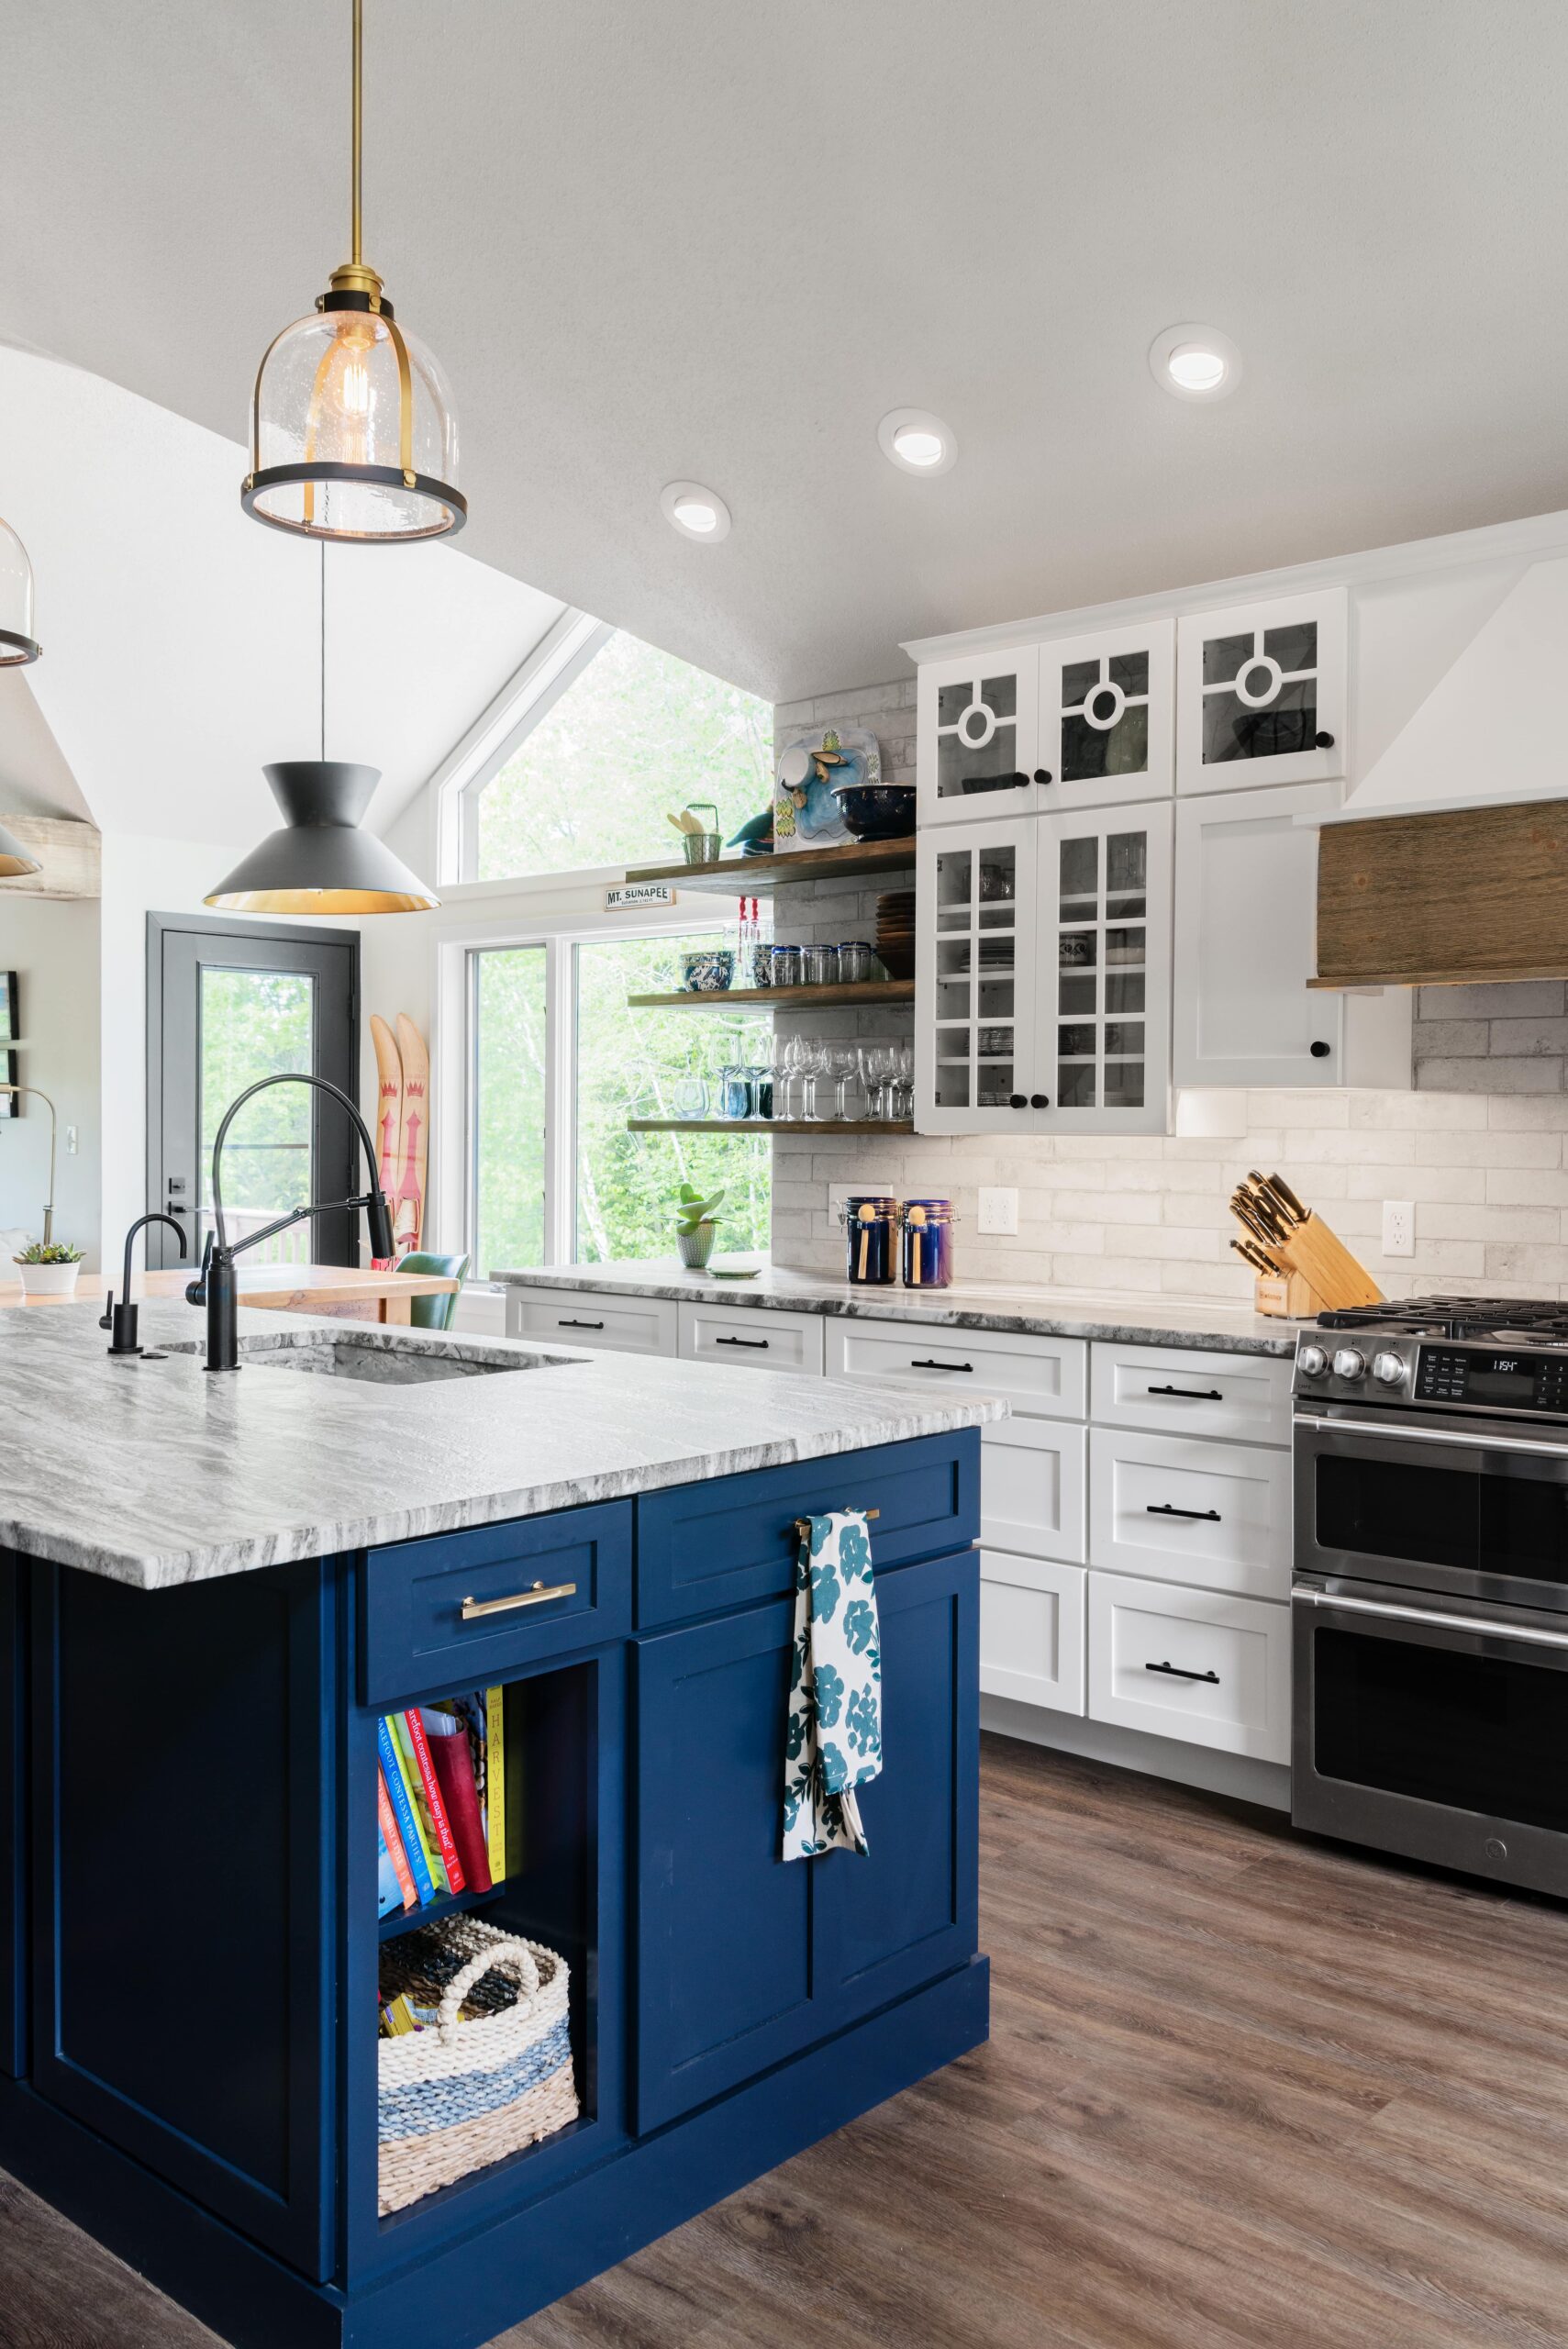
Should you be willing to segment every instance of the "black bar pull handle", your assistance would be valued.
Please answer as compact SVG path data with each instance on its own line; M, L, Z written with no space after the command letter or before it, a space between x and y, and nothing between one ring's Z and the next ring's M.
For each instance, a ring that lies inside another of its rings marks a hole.
M917 1360L911 1358L910 1366L947 1372L973 1373L973 1364L970 1363L943 1363L934 1359Z
M1160 1663L1146 1663L1144 1668L1149 1671L1171 1676L1178 1676L1191 1681L1219 1685L1219 1675L1214 1671L1196 1672L1175 1666L1167 1661Z
M1151 1385L1145 1389L1149 1395L1179 1397L1184 1399L1224 1400L1221 1390L1195 1390L1183 1389L1169 1384L1157 1386Z
M743 1337L729 1335L723 1335L716 1339L715 1344L764 1350L769 1349L770 1341L764 1339L750 1340Z
M1192 1520L1221 1522L1220 1513L1215 1509L1198 1510L1184 1508L1171 1504L1146 1504L1146 1514L1162 1514Z
M567 1318L558 1318L558 1327L574 1329L603 1330L606 1325L602 1319L595 1319Z

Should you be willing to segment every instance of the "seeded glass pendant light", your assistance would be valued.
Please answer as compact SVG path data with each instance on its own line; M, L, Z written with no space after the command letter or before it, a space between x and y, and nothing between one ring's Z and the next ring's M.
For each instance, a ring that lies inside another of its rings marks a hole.
M39 659L41 649L33 633L33 577L29 560L18 534L0 518L0 667L25 665Z
M240 913L331 917L431 910L439 901L377 836L360 828L379 778L379 770L365 764L326 759L325 547L321 551L321 758L272 763L262 769L284 820L204 899L210 907Z
M250 470L242 484L242 505L255 518L293 533L340 540L397 542L441 537L462 529L468 508L457 489L458 434L445 378L430 352L398 326L377 273L361 258L362 0L352 0L351 258L334 272L312 315L288 327L269 347L258 373L251 410Z

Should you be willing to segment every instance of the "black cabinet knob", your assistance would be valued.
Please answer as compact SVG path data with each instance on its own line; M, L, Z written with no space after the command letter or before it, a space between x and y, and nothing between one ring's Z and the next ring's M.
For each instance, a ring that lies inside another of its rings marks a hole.
M1036 1109L1048 1108L1051 1105L1049 1094L1037 1093L1030 1096L1030 1106Z
M1329 1055L1332 1047L1327 1041L1318 1040L1313 1041L1309 1047L1310 1055L1316 1059L1321 1059Z
M1334 746L1335 737L1331 732L1318 731L1314 736L1315 746L1320 749L1327 749Z
M1028 1106L1025 1096L1020 1093L1014 1093L1009 1097L1009 1105L1016 1109Z
M1054 780L1051 772L1041 767L1038 767L1033 774L1033 780L1038 785L1049 785Z

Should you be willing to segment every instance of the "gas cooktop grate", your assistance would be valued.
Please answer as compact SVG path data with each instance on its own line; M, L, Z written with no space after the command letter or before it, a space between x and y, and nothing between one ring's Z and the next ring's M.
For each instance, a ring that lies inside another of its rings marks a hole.
M1456 1297L1386 1301L1380 1305L1327 1311L1318 1316L1318 1327L1332 1330L1384 1330L1406 1335L1452 1340L1529 1339L1568 1342L1568 1306L1561 1301Z

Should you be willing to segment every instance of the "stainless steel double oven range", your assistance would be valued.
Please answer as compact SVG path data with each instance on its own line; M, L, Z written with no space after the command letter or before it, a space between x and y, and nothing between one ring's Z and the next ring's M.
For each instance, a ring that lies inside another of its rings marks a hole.
M1425 1300L1326 1315L1298 1339L1294 1390L1293 1820L1304 1829L1568 1897L1568 1306L1472 1298Z

